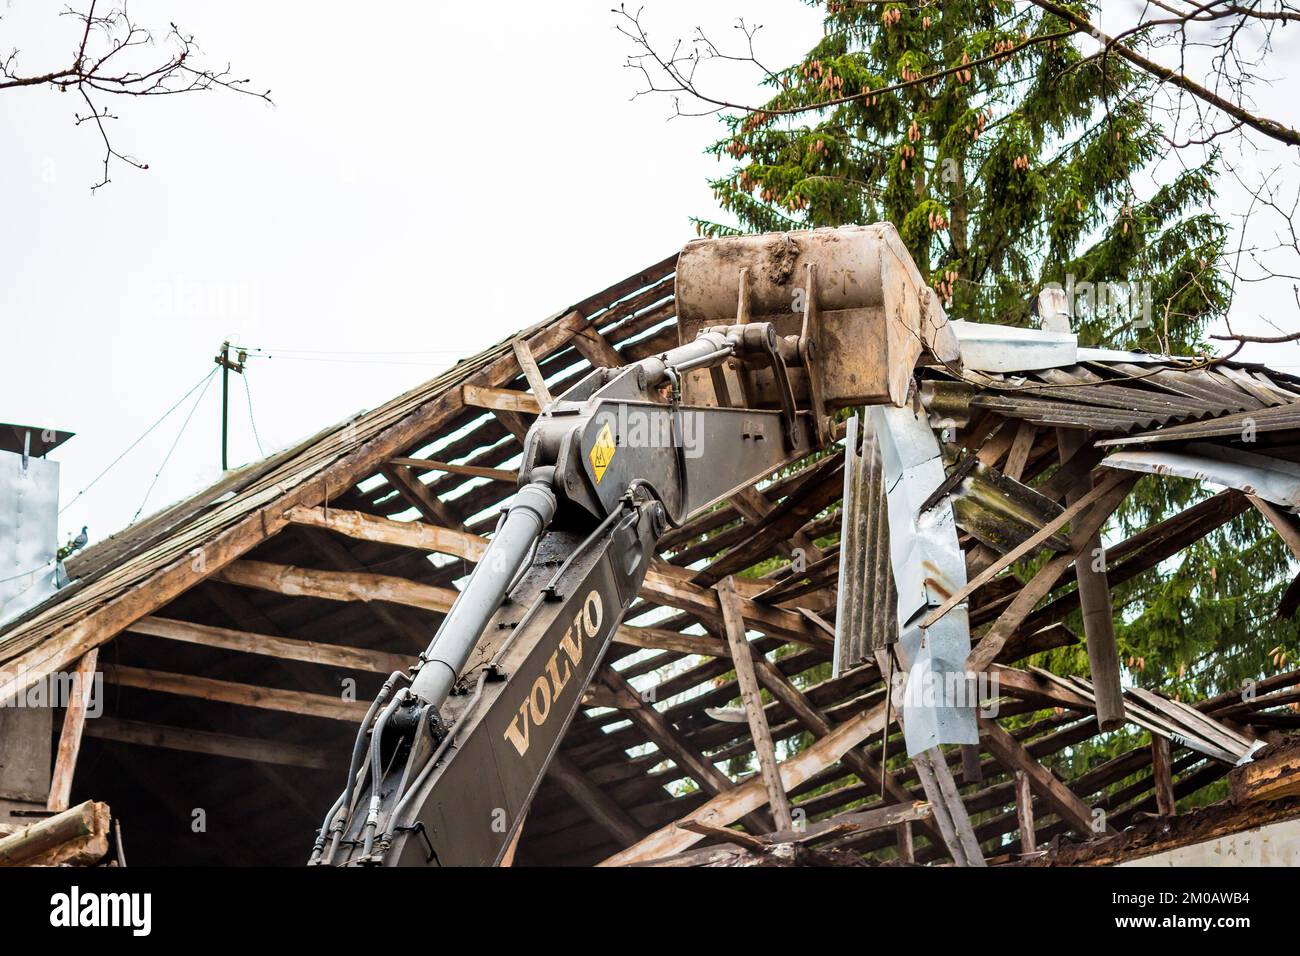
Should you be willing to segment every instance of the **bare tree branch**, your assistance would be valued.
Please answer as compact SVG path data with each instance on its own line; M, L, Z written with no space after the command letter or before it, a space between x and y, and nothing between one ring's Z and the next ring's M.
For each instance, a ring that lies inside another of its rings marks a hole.
M159 42L151 30L132 21L125 0L105 13L97 13L98 0L90 0L85 11L67 8L60 14L80 23L80 38L70 66L36 73L24 73L16 69L19 51L15 48L0 61L0 90L45 86L62 92L77 91L88 112L73 112L76 125L93 123L103 143L104 154L101 179L91 187L92 192L110 182L110 163L115 159L141 170L149 166L115 148L104 122L118 118L95 100L100 95L147 97L225 89L271 103L270 90L259 92L249 87L250 79L234 77L229 66L219 70L197 62L202 54L192 34L183 33L174 22Z

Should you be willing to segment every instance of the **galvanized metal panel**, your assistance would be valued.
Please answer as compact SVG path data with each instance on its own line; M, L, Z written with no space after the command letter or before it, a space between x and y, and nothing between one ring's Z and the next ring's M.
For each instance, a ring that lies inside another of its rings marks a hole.
M0 451L0 624L53 594L57 583L57 527L59 466L57 462Z
M955 320L950 325L960 345L963 368L989 372L1023 371L1050 368L1074 364L1077 357L1077 336L1069 332L1025 328Z
M1300 510L1300 464L1216 445L1196 443L1179 452L1157 451L1122 451L1113 453L1101 462L1107 467L1150 474L1172 475L1199 480L1253 494L1294 511Z
M902 717L908 753L914 755L939 744L976 744L978 737L973 701L955 701L947 695L951 687L965 687L964 662L971 648L965 603L957 606L931 628L922 629L916 623L929 609L940 605L966 584L965 560L957 537L954 513L948 497L921 511L945 480L939 444L924 415L911 407L897 408L877 406L870 409L871 425L880 438L889 520L890 557L897 591L897 616L900 633L898 655L907 672Z

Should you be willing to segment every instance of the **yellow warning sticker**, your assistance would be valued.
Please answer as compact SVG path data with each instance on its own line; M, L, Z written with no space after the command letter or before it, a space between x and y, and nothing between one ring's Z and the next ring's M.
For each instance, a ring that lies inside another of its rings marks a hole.
M614 457L616 448L611 428L607 421L600 431L595 443L590 452L589 456L597 483L601 482L603 476Z

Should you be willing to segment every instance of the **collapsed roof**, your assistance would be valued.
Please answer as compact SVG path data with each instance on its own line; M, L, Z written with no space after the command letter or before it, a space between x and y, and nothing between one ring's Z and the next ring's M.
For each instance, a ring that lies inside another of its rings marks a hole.
M825 449L671 531L530 808L513 860L522 864L662 863L688 865L784 858L772 848L799 847L801 862L895 856L911 861L1008 862L1037 858L1057 836L1079 844L1111 834L1205 792L1265 742L1296 726L1300 671L1267 677L1248 700L1238 693L1188 704L1136 686L1122 688L1122 727L1115 730L1108 682L1063 678L1024 663L1036 653L1081 641L1068 627L1090 587L1072 573L1080 526L1104 522L1140 472L1205 478L1225 489L1107 549L1103 587L1134 579L1254 506L1299 551L1300 380L1249 363L1189 361L1076 347L1069 336L955 322L965 364L919 368L911 401L942 443L945 497L959 527L971 635L1000 696L997 716L981 719L978 741L909 760L888 693L892 571L885 523L867 520L885 506L879 461L862 452L867 420L842 421ZM80 553L67 563L74 583L0 631L0 698L21 692L53 673L91 664L109 684L104 716L85 722L81 754L54 771L65 807L73 796L107 801L125 824L135 861L301 863L346 766L354 729L383 678L423 650L495 525L498 506L512 494L521 439L543 403L591 369L649 357L678 342L672 256L477 355L409 393L257 463ZM754 739L744 710L713 584L735 579L772 744ZM781 759L781 783L808 826L777 837L730 828L768 802L754 748L772 745ZM1065 756L1102 732L1130 735L1122 755L1079 769ZM1029 576L1017 560L1047 549L1055 558ZM192 807L206 808L209 834L200 840L189 825ZM1294 614L1300 587L1293 584L1281 610Z

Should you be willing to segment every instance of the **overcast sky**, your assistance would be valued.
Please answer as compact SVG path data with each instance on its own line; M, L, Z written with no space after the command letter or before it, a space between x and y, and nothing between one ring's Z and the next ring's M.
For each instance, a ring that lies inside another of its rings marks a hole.
M260 443L266 452L387 399L454 362L674 251L693 235L687 217L718 214L706 183L721 167L702 151L720 132L715 119L672 120L667 100L631 100L639 79L622 65L630 44L615 32L611 0L477 4L131 2L134 19L155 28L172 20L196 36L207 54L272 91L275 106L227 93L114 102L113 144L150 165L144 173L115 164L111 184L91 196L102 153L94 131L73 123L76 96L39 89L0 92L3 149L0 310L7 340L0 358L0 420L71 430L78 435L53 456L63 463L61 539L87 524L96 540L127 524L148 495L146 514L215 479L219 473L219 378L197 392L78 501L71 499L207 373L223 338L280 353L250 362L249 382ZM744 0L743 4L647 0L647 20L665 42L701 23L725 37L736 11L766 25L762 50L771 63L789 63L817 40L819 14L794 0ZM34 73L64 65L79 39L74 21L59 18L49 0L4 0L0 49L21 48L18 69ZM232 465L259 458L242 383L232 380ZM1294 92L1274 91L1279 118L1297 123ZM1300 351L1288 348L1272 360L1300 363ZM174 450L152 492L148 488L174 442Z

